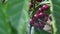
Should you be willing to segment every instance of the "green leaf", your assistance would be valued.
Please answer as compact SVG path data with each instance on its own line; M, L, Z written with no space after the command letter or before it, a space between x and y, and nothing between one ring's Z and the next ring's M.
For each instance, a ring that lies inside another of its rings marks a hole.
M29 22L29 17L28 13L29 5L29 0L7 0L5 4L0 3L0 34L26 34L26 27Z
M48 31L40 30L35 30L35 34L51 34L47 32Z
M52 10L53 20L52 24L53 26L54 34L59 34L60 32L60 25L59 27L60 23L60 0L51 0L52 2Z

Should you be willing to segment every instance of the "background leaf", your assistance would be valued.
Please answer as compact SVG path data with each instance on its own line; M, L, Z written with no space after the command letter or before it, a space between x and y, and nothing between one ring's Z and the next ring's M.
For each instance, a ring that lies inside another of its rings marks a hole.
M48 31L42 30L35 30L35 34L51 34L47 32Z
M53 14L53 19L54 19L52 23L53 23L53 26L54 34L59 34L60 32L60 25L59 27L60 23L60 0L51 0L53 5L52 16Z
M7 0L5 4L0 3L0 34L26 34L26 27L29 22L29 17L28 13L29 5L29 0Z

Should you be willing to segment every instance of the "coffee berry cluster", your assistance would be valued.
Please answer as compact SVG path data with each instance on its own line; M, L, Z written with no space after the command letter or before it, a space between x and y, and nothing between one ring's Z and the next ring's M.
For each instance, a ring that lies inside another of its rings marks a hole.
M30 18L30 26L34 26L36 28L43 29L46 23L44 23L48 21L48 19L52 21L51 15L50 17L48 13L45 13L45 11L50 9L50 6L47 4L43 4L42 6L38 8L37 12L35 13L33 17ZM33 0L31 0L30 4L30 8L33 8ZM41 2L43 0L36 0L36 2Z

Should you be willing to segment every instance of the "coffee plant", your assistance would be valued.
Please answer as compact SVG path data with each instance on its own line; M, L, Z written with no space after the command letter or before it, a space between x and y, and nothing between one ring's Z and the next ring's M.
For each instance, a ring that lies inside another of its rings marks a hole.
M0 0L0 34L60 34L60 0Z

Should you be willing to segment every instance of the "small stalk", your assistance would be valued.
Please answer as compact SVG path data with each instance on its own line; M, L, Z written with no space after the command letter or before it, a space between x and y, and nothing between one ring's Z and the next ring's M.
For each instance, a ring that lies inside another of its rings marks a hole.
M51 26L50 24L39 19L39 21L43 22L48 25Z
M35 11L35 6L36 0L32 0L34 1L33 4L33 8L32 17L34 17ZM31 30L32 26L30 26L30 34L31 34Z
M36 12L35 10L35 6L36 0L34 0L33 5L33 9L32 18Z

